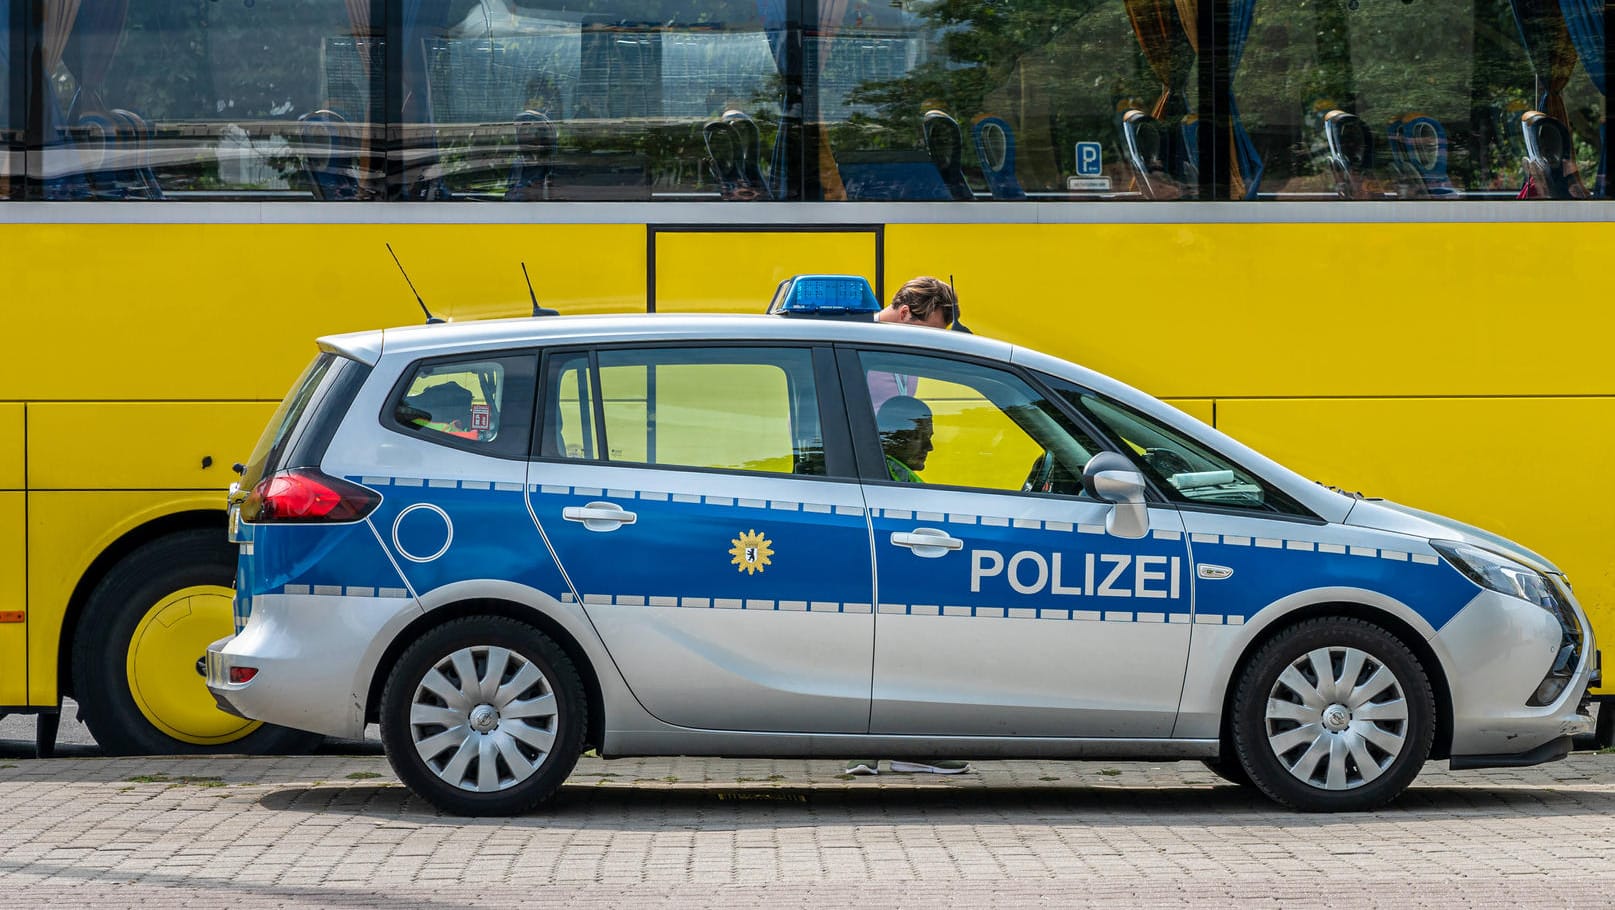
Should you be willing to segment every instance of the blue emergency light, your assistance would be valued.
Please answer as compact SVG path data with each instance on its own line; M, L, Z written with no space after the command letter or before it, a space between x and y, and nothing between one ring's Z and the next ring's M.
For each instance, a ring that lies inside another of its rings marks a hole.
M868 319L882 308L867 279L860 276L811 274L793 276L780 283L766 313L783 316L840 319Z

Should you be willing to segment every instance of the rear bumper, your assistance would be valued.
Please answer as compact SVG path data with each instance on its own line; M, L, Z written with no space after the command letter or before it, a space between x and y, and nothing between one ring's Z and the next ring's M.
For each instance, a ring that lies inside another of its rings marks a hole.
M359 738L364 735L365 700L385 629L420 613L413 599L327 595L261 595L255 599L251 620L241 634L211 643L206 654L207 686L220 708L238 716L337 737ZM257 670L251 681L230 683L230 671L237 666Z

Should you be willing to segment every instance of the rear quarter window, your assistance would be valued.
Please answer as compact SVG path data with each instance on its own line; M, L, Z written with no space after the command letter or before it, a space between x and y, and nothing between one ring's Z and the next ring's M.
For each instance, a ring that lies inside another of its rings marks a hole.
M405 372L390 401L382 420L391 428L432 443L501 457L524 458L529 452L537 367L537 353L489 354L418 362Z

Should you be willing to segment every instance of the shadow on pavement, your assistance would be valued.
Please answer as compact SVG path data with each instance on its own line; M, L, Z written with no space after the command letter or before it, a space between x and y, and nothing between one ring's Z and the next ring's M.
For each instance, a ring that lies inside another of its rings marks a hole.
M772 828L814 824L935 824L944 813L949 824L1026 824L1029 811L1052 823L1078 821L1094 826L1185 825L1227 826L1260 823L1312 827L1363 823L1367 817L1399 822L1472 813L1490 818L1615 814L1615 793L1559 787L1415 787L1390 806L1375 813L1310 814L1291 812L1248 789L1233 786L1129 789L1054 785L1030 787L883 787L878 784L754 787L715 784L626 786L566 785L552 806L519 818L463 818L441 814L402 785L393 783L379 786L281 787L258 801L266 809L386 818L410 822L631 831L653 831L698 826L704 830Z

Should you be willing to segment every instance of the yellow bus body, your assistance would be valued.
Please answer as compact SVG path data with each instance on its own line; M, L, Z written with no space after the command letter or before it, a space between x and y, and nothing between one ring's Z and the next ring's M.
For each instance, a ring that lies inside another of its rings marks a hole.
M1145 389L1318 481L1470 521L1539 551L1565 569L1601 637L1615 641L1615 568L1596 481L1615 474L1615 386L1607 349L1615 324L1605 293L1615 224L1593 214L1562 221L1404 221L1396 203L1378 220L1336 221L1336 206L1311 207L1315 221L1252 222L1296 207L1204 202L1171 213L1194 223L1132 223L1113 205L1115 221L1088 223L944 223L841 208L837 224L486 223L474 205L424 223L323 223L323 215L276 223L215 217L216 205L194 223L80 223L72 206L8 205L0 241L8 259L10 351L0 362L0 707L53 708L62 696L75 611L114 553L172 516L205 513L222 522L223 493L270 412L324 334L422 321L418 306L382 245L391 242L433 314L459 320L526 315L531 307L518 263L527 262L540 302L568 313L667 311L761 312L779 280L804 271L862 273L889 293L913 274L952 276L972 330L1057 354Z

